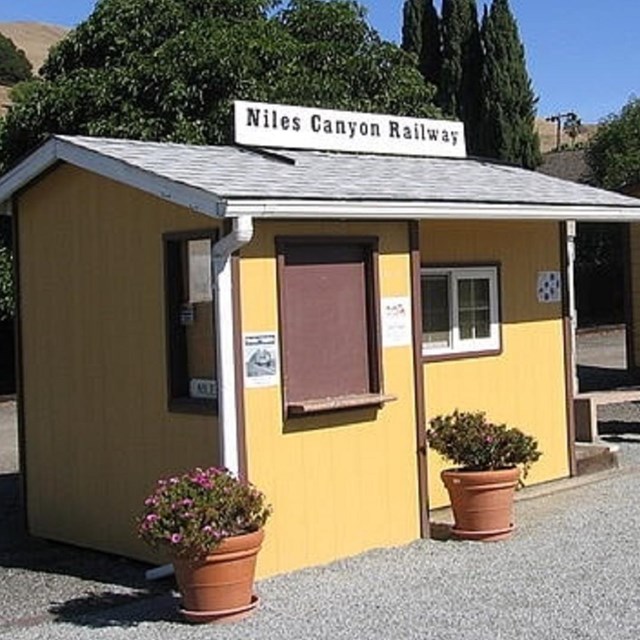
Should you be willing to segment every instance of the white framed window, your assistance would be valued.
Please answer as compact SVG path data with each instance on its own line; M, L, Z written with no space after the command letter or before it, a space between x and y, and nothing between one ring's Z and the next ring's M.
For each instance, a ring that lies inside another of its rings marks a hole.
M423 330L422 341L422 353L424 357L478 352L495 351L500 350L500 326L498 272L498 266L425 268L421 269L422 317Z

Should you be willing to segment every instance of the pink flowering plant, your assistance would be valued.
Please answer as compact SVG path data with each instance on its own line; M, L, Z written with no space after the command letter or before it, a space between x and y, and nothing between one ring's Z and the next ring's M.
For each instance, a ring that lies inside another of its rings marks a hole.
M264 495L252 485L237 479L232 473L225 469L211 468L205 469L197 468L180 475L159 480L153 493L145 499L143 511L138 520L138 533L143 540L152 546L167 548L172 555L180 557L201 558L214 550L223 539L256 531L263 527L271 512Z
M484 412L461 412L457 410L450 414L436 417L430 421L430 427L426 434L430 447L466 471L481 471L503 469L521 465L525 478L531 465L541 457L537 441L517 428L510 428L503 424L496 424L487 420Z

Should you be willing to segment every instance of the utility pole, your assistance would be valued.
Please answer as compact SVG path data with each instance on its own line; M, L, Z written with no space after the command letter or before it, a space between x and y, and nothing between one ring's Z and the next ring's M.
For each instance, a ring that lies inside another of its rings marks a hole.
M561 137L562 125L563 121L572 120L577 120L577 114L573 112L567 112L565 113L559 113L545 118L546 121L556 123L556 151L560 151L561 141Z

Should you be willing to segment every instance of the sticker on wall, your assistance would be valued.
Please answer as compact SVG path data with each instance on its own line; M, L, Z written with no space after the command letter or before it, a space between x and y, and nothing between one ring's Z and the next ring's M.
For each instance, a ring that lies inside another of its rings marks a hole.
M538 273L538 281L537 290L538 302L543 303L555 303L561 301L562 287L560 272L556 271L544 271Z
M190 380L190 398L213 400L217 399L217 381L210 379L194 378Z
M392 347L409 346L412 344L411 309L411 302L409 297L388 297L382 299L381 303L382 329L382 341L383 347Z
M243 340L244 348L245 387L252 388L275 386L279 385L278 356L278 345L276 333L246 333Z

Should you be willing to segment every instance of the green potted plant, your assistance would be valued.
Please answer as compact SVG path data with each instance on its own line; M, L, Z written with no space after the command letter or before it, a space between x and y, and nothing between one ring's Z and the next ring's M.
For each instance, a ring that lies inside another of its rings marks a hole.
M182 598L182 614L193 623L235 619L248 615L257 605L257 598L253 593L256 559L263 540L263 527L271 512L263 494L251 484L241 481L225 469L211 468L206 469L196 468L181 475L160 479L153 493L146 498L142 512L138 520L138 532L141 538L153 547L166 549L173 562L177 582Z
M456 537L472 540L493 541L509 537L514 530L513 513L513 501L515 489L521 482L521 476L526 477L530 467L541 456L536 439L517 429L489 422L484 412L461 412L457 410L450 414L431 419L427 439L430 447L455 464L458 468L443 470L441 477L449 493L455 523L452 531Z

